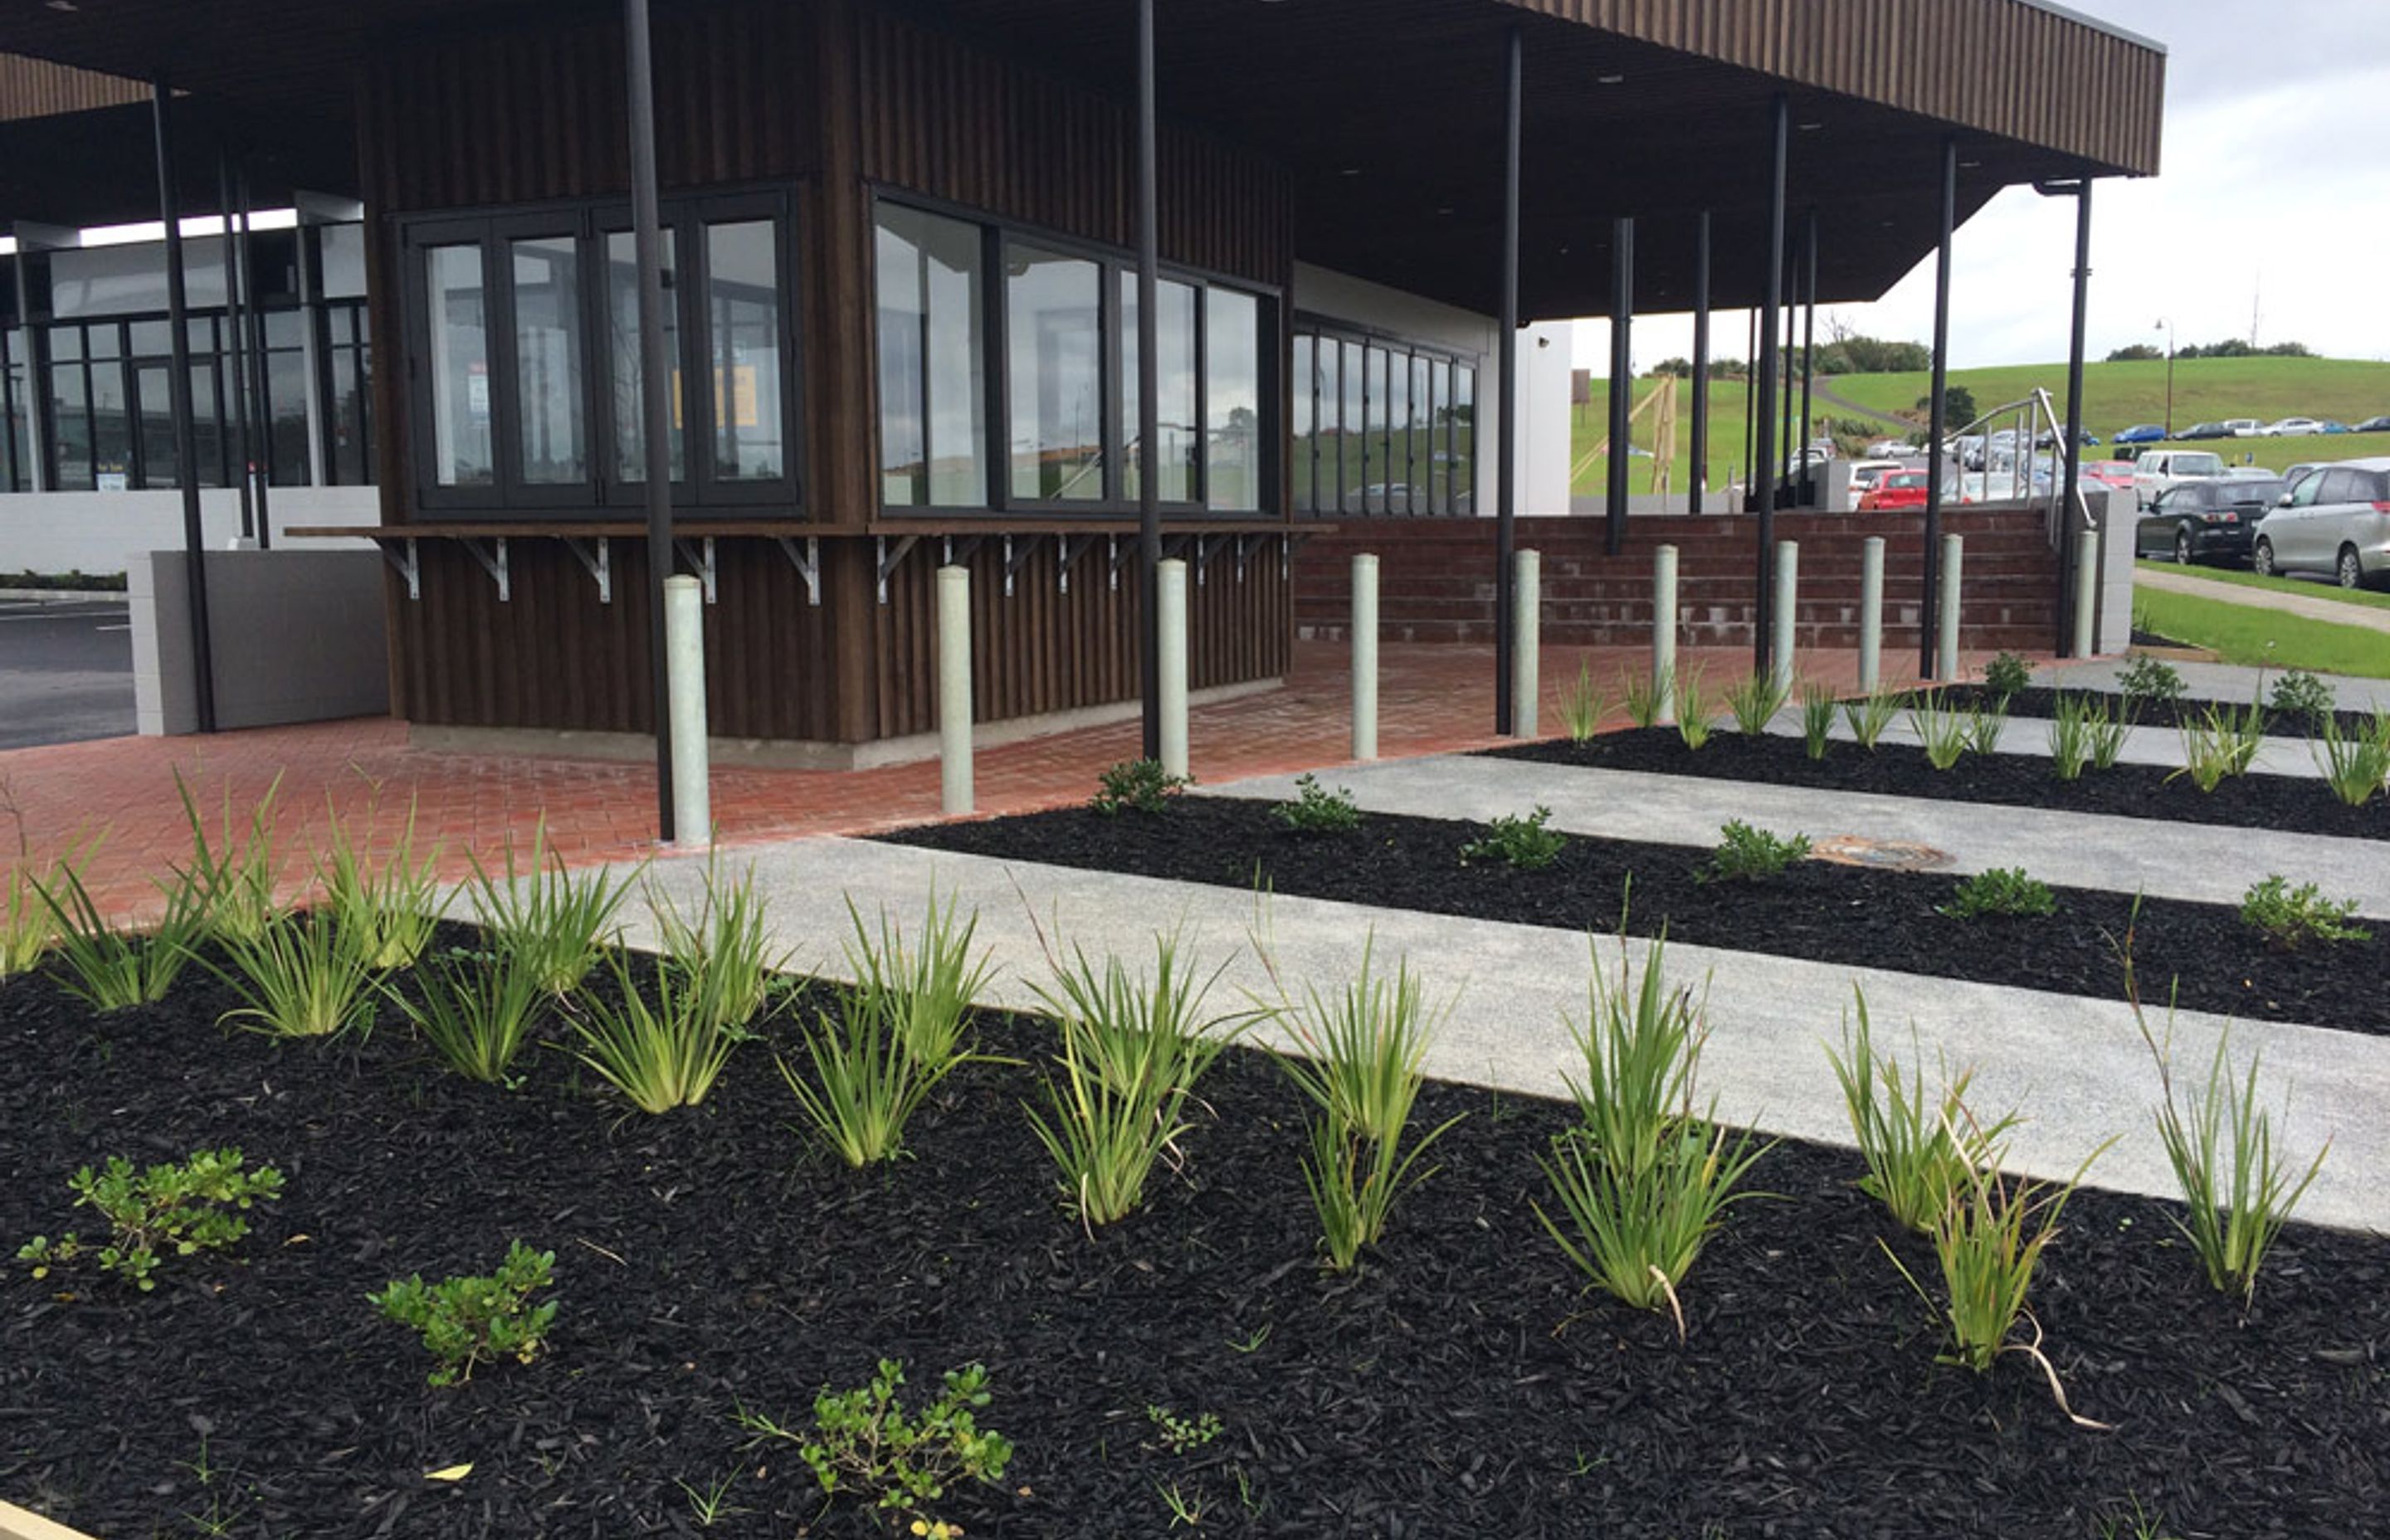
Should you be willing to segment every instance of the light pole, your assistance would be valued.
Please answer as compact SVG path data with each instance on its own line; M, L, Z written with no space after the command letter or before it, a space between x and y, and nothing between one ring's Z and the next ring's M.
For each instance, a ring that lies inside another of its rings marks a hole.
M2172 436L2171 417L2173 395L2173 377L2175 354L2175 330L2170 318L2162 318L2154 324L2153 329L2164 329L2166 334L2166 381L2165 388L2165 433L2169 440Z

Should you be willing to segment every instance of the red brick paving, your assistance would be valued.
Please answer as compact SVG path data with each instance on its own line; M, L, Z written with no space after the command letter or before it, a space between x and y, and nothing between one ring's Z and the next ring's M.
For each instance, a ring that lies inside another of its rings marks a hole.
M653 766L554 758L440 752L410 748L403 722L365 719L197 737L119 738L0 752L0 876L19 863L16 846L37 869L96 837L84 857L86 883L106 912L133 918L157 903L156 880L190 852L190 837L173 781L184 776L213 836L227 814L244 837L252 810L280 777L273 806L284 884L300 888L334 817L376 855L393 849L414 804L418 852L438 845L446 874L466 876L469 853L495 866L511 841L525 851L544 819L548 845L571 864L640 856L655 849ZM1349 762L1348 656L1338 644L1299 643L1289 684L1271 693L1195 709L1190 723L1191 761L1198 778L1215 781L1330 767ZM713 815L726 845L890 828L939 816L939 769L934 760L851 773L717 767L712 788ZM1381 649L1380 750L1387 759L1466 750L1492 744L1492 652L1477 646L1388 646ZM983 815L1069 804L1088 796L1101 768L1139 752L1139 726L1130 720L983 751L975 774ZM1649 667L1644 648L1546 649L1542 731L1559 732L1558 699L1586 659L1617 700L1627 671ZM1688 651L1682 666L1702 668L1717 689L1749 670L1747 650ZM1847 692L1856 683L1855 653L1805 653L1804 674Z

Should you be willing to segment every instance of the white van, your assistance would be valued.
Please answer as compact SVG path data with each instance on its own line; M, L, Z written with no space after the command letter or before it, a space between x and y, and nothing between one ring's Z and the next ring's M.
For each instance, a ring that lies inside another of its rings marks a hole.
M2221 478L2226 468L2220 456L2213 451L2152 448L2144 452L2135 463L2134 484L2139 506L2146 509L2161 493L2182 481Z

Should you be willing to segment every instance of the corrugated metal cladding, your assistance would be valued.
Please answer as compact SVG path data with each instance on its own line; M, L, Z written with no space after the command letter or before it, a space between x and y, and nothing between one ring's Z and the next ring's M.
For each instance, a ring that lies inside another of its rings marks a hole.
M1507 4L2093 160L2134 174L2158 171L2165 56L2150 45L2022 0L1503 0Z
M69 67L18 55L0 54L0 122L134 103L149 99L150 88L147 83Z

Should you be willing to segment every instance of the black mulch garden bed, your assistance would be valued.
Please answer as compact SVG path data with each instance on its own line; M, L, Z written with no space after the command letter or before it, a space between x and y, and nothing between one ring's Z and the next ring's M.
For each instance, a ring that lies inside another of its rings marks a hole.
M1495 860L1460 865L1457 851L1486 829L1471 823L1369 813L1356 834L1296 835L1276 823L1266 802L1186 796L1160 816L1068 809L1007 818L920 827L882 837L894 842L1042 864L1194 881L1471 918L1611 933L1625 919L1632 931L1702 945L2101 997L2122 997L2122 972L2114 943L2133 921L2130 894L2059 887L2055 916L1951 918L1936 911L1953 898L1958 877L1805 861L1767 880L1712 883L1695 878L1710 853L1688 846L1572 837L1552 867L1522 872ZM2142 903L2133 945L2146 994L2161 1008L2174 979L2185 1009L2390 1033L2381 982L2390 976L2390 927L2377 928L2370 940L2279 950L2240 919L2236 907L2151 898Z
M1469 1115L1438 1149L1439 1171L1400 1207L1387 1252L1353 1279L1320 1274L1299 1171L1299 1104L1266 1060L1232 1052L1211 1078L1182 1174L1157 1180L1149 1211L1090 1239L1062 1210L1021 1110L1034 1071L983 1064L957 1076L915 1123L912 1158L859 1176L808 1152L765 1044L743 1047L705 1108L649 1119L574 1081L561 1053L539 1052L519 1089L479 1088L439 1071L387 1022L364 1044L286 1045L217 1030L218 991L194 983L167 1006L99 1022L39 982L0 987L0 1234L68 1225L67 1174L115 1151L149 1161L230 1142L289 1178L238 1259L182 1263L146 1298L96 1277L0 1283L0 1491L101 1535L605 1537L699 1534L690 1496L730 1477L715 1534L740 1537L889 1534L872 1518L820 1507L792 1448L740 1451L739 1405L804 1426L820 1387L859 1383L880 1355L903 1359L919 1389L944 1367L984 1361L996 1399L983 1418L1019 1444L1002 1489L957 1493L943 1510L977 1536L1158 1536L1170 1532L1164 1490L1201 1506L1205 1531L1281 1536L2092 1536L2137 1507L2182 1538L2378 1534L2390 1461L2390 1251L2382 1241L2294 1228L2248 1315L2205 1286L2156 1203L2086 1193L2069 1211L2034 1294L2047 1345L2077 1409L2115 1431L2073 1428L2022 1355L1985 1377L1936 1364L1936 1315L1898 1278L1880 1239L1929 1278L1930 1262L1852 1188L1853 1157L1786 1145L1761 1161L1754 1185L1782 1198L1737 1207L1684 1290L1690 1335L1587 1294L1527 1207L1542 1187L1533 1158L1561 1119L1551 1104L1431 1086L1418 1116ZM415 1342L362 1301L393 1274L485 1269L516 1236L556 1250L560 1312L548 1357L434 1392ZM1161 1448L1148 1406L1221 1418L1218 1437L1182 1455ZM1044 1047L1033 1024L994 1022L987 1046L1030 1059ZM470 1462L453 1485L425 1473Z
M1607 734L1581 745L1559 738L1484 751L1488 756L1574 766L1678 775L1856 792L2043 808L2050 810L2374 840L2390 839L2390 797L2376 797L2360 808L2343 804L2320 778L2258 774L2227 778L2214 793L2202 793L2190 780L2165 767L2121 763L2105 771L2087 769L2075 782L2062 781L2046 754L1968 754L1948 771L1935 771L1920 747L1882 741L1872 752L1850 742L1835 742L1822 760L1810 760L1801 738L1720 732L1698 751L1687 749L1676 728L1651 728Z
M2134 721L2142 725L2169 728L2204 722L2207 713L2220 706L2229 712L2249 702L2185 697L2175 700L2143 700L2131 707ZM2008 697L2010 716L2017 718L2054 719L2060 697L2101 696L2115 712L2127 710L2123 698L2114 691L2064 690L2035 687ZM1981 684L1955 684L1940 687L1935 693L1945 707L1960 710L1993 708L2002 698ZM2268 734L2293 738L2319 736L2321 726L2306 715L2268 711ZM2345 736L2370 728L2371 713L2344 710L2334 713ZM2020 730L2034 732L2037 745L2047 741L2047 728L2037 725Z

